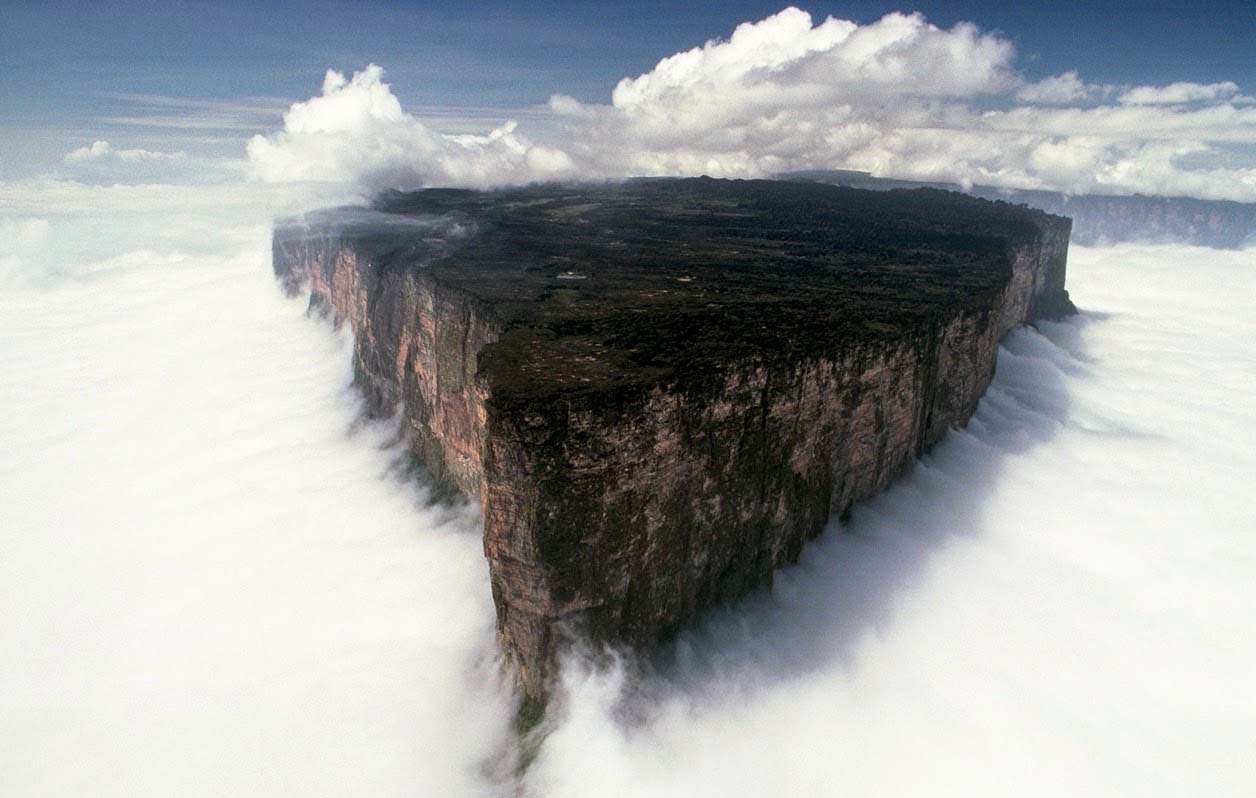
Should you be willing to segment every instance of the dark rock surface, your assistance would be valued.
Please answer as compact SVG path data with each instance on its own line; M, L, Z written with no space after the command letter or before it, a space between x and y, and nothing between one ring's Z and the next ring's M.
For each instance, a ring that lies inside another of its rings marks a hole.
M818 170L788 174L782 177L874 190L885 190L927 187L966 193L972 196L1015 203L1073 219L1072 241L1085 246L1129 242L1164 243L1184 243L1217 248L1239 248L1256 242L1256 204L1219 200L1204 200L1187 197L1090 195L1073 195L1041 190L1016 190L977 185L964 189L955 184L876 178L867 173L850 170Z
M275 229L273 267L291 293L309 288L312 302L355 331L357 378L376 413L401 407L410 446L437 479L481 501L501 645L528 696L542 697L560 623L571 621L594 640L646 645L665 638L700 611L767 583L832 516L882 489L951 426L965 423L992 378L998 339L1013 325L1073 311L1063 284L1070 222L1038 212L934 190L873 192L794 181L637 180L615 185L532 187L484 193L440 189L380 197L374 208L324 212Z

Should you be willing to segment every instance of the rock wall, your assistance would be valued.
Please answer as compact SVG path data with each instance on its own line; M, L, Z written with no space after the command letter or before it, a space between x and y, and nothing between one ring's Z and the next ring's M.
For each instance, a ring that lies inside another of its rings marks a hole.
M485 394L476 384L479 351L498 337L498 328L461 292L442 290L427 269L381 270L366 254L333 232L295 226L277 231L273 245L273 266L289 295L309 290L311 309L328 314L337 328L347 323L355 336L355 382L364 392L371 415L388 415L399 408L408 445L439 487L456 489L471 497L481 496L483 442L485 437Z
M494 394L491 365L500 324L470 296L441 287L423 268L387 272L376 267L354 242L300 227L276 231L274 267L290 293L309 287L312 307L326 308L337 325L348 323L356 336L356 375L377 412L400 405L412 449L439 478L480 499L501 646L527 695L542 698L562 627L567 624L596 641L648 644L666 638L699 612L771 582L773 570L797 559L804 543L851 505L884 489L949 428L965 424L993 377L998 340L1008 329L1038 317L1062 315L1072 310L1063 287L1069 232L1067 220L1042 218L1039 239L1013 250L1009 282L981 311L946 311L902 338L854 343L799 363L752 359L725 363L714 379L529 399Z

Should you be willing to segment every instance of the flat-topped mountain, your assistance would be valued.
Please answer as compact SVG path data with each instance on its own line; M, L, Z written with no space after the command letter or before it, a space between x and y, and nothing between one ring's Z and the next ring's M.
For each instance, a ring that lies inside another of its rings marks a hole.
M765 584L830 518L884 487L951 426L965 423L992 377L998 338L1016 323L1072 312L1064 283L1069 221L1020 207L931 190L878 192L794 182L699 179L578 186L538 186L489 192L434 190L381 196L371 208L328 211L276 227L274 269L292 293L309 288L312 302L355 331L356 375L375 413L401 410L410 447L437 480L481 501L501 645L528 695L541 697L563 623L599 641L646 644L662 639L703 609Z
M1049 190L1019 190L979 185L963 188L958 184L878 178L866 172L851 170L813 170L784 174L782 178L882 191L925 187L965 193L975 197L1010 202L1071 218L1073 222L1072 239L1078 244L1093 245L1127 242L1182 243L1220 248L1242 248L1256 241L1256 204L1223 200L1205 200L1187 197L1085 194L1071 195Z

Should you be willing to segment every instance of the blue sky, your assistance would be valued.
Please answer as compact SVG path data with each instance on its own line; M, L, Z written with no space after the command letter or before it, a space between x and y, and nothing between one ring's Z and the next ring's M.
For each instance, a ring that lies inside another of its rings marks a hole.
M372 61L383 65L404 105L520 107L541 102L558 91L586 101L604 101L618 78L647 71L663 56L730 33L739 22L763 18L785 6L779 2L640 2L620 4L559 2L411 3L355 2L198 3L164 2L63 3L7 3L0 24L0 124L7 126L89 126L96 117L116 115L121 104L115 95L133 93L220 98L247 96L294 98L310 95L329 66L349 71ZM866 23L894 10L917 10L942 27L966 20L1002 34L1017 44L1020 68L1031 77L1076 69L1089 81L1101 83L1234 82L1249 87L1256 83L1256 4L1252 0L1113 3L1010 3L1005 0L919 0L910 4L875 2L814 2L797 4L818 19L831 15Z
M661 58L730 34L739 23L764 19L783 9L783 2L642 2L622 4L551 1L460 4L421 2L194 2L18 3L0 1L0 140L8 156L0 161L0 178L39 173L57 166L68 151L103 139L115 146L240 158L248 135L275 131L288 104L317 95L327 68L350 72L376 62L403 107L438 132L483 132L508 118L518 119L528 135L544 137L553 119L534 109L558 92L588 104L607 103L618 80L650 71ZM944 29L966 20L1016 46L1015 71L1027 82L1075 70L1086 84L1118 91L1122 86L1234 82L1250 108L1256 89L1256 0L1220 0L1120 3L1010 3L1005 0L920 0L909 5L863 1L797 3L818 23L829 15L868 24L893 11L917 11ZM1253 149L1249 123L1241 121L1223 136L1205 128L1194 138L1210 142L1203 155L1177 154L1174 159L1251 168ZM980 113L986 100L974 96L971 109Z

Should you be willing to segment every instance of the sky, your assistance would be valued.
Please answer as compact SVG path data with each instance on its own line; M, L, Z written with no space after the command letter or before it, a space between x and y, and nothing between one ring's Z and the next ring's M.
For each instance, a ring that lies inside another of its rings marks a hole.
M123 2L102 4L6 3L0 30L0 140L8 151L0 176L28 176L56 169L71 150L105 140L116 149L240 158L246 137L276 130L291 103L316 95L328 68L348 75L378 63L402 109L440 133L484 133L512 119L519 123L519 136L571 153L565 142L592 134L553 112L551 97L571 97L590 109L606 106L618 81L648 73L665 57L729 36L741 23L765 20L783 10L780 2L642 3L611 7L598 3L269 3ZM1199 130L1173 133L1172 153L1163 147L1154 158L1183 160L1193 167L1252 169L1256 158L1250 97L1256 85L1256 6L1247 1L1029 4L967 1L909 5L869 2L800 4L817 27L830 16L868 26L892 12L916 12L943 31L965 22L1009 46L1003 67L1024 85L1063 74L1075 77L1073 100L1087 107L1115 100L1126 87L1180 84L1235 87L1213 97L1247 112L1218 132L1216 119L1187 121ZM946 176L942 161L968 159L974 153L934 153L933 162L906 163L902 151L874 153L849 142L845 147L796 149L780 160L787 166L847 166L900 176L972 178L1009 185L1083 191L1103 190L1073 175L1039 174L965 162ZM652 155L610 165L604 153L574 167L576 177L676 170L753 175L773 166L752 150L736 163L725 144L701 156L663 158L651 144ZM1117 193L1141 190L1236 198L1256 197L1256 178L1248 171L1223 188L1199 186L1200 181L1113 179L1107 187ZM971 86L969 94L941 94L927 112L938 115L940 102L962 102L974 113L1017 105L1014 87L1004 79L1001 85ZM1140 118L1110 121L1104 130L1154 127ZM623 148L627 142L601 125L605 147ZM1086 120L1058 132L1095 135ZM1020 129L1060 126L1036 119L1016 122ZM878 129L920 123L877 118ZM1107 89L1082 98L1077 86ZM852 130L863 119L838 121ZM1116 164L1122 156L1110 153L1104 164ZM1078 168L1098 168L1099 158ZM836 124L815 117L808 124Z
M241 96L303 97L325 68L351 70L379 62L407 89L399 95L406 104L513 108L541 103L557 91L590 102L603 100L619 77L646 71L662 56L728 33L740 22L766 17L787 5L783 2L638 2L611 9L604 3L540 2L428 3L316 2L259 4L231 2L8 3L0 38L5 100L24 98L26 103L5 102L4 123L96 112L101 93L132 92L226 98ZM1064 4L929 0L906 4L880 2L798 3L819 20L828 15L868 23L892 11L919 11L940 27L968 20L1017 41L1027 72L1038 77L1076 69L1092 82L1165 83L1181 80L1209 83L1224 80L1250 84L1256 72L1250 49L1256 38L1256 8L1244 0Z
M1256 474L1255 252L1174 245L1071 246L1067 286L1082 313L1006 336L994 381L966 429L954 430L901 481L825 531L766 588L688 628L654 669L626 659L567 660L552 713L523 751L511 725L517 701L496 660L493 609L476 508L433 505L422 482L402 467L395 422L364 423L347 338L280 290L270 271L270 220L393 186L486 185L645 174L767 175L780 168L841 165L889 174L1080 190L1165 192L1256 201L1252 4L934 3L917 7L815 3L796 10L756 3L595 6L178 3L0 4L0 442L0 779L6 796L271 795L611 796L846 795L1254 795L1256 553L1251 485Z

